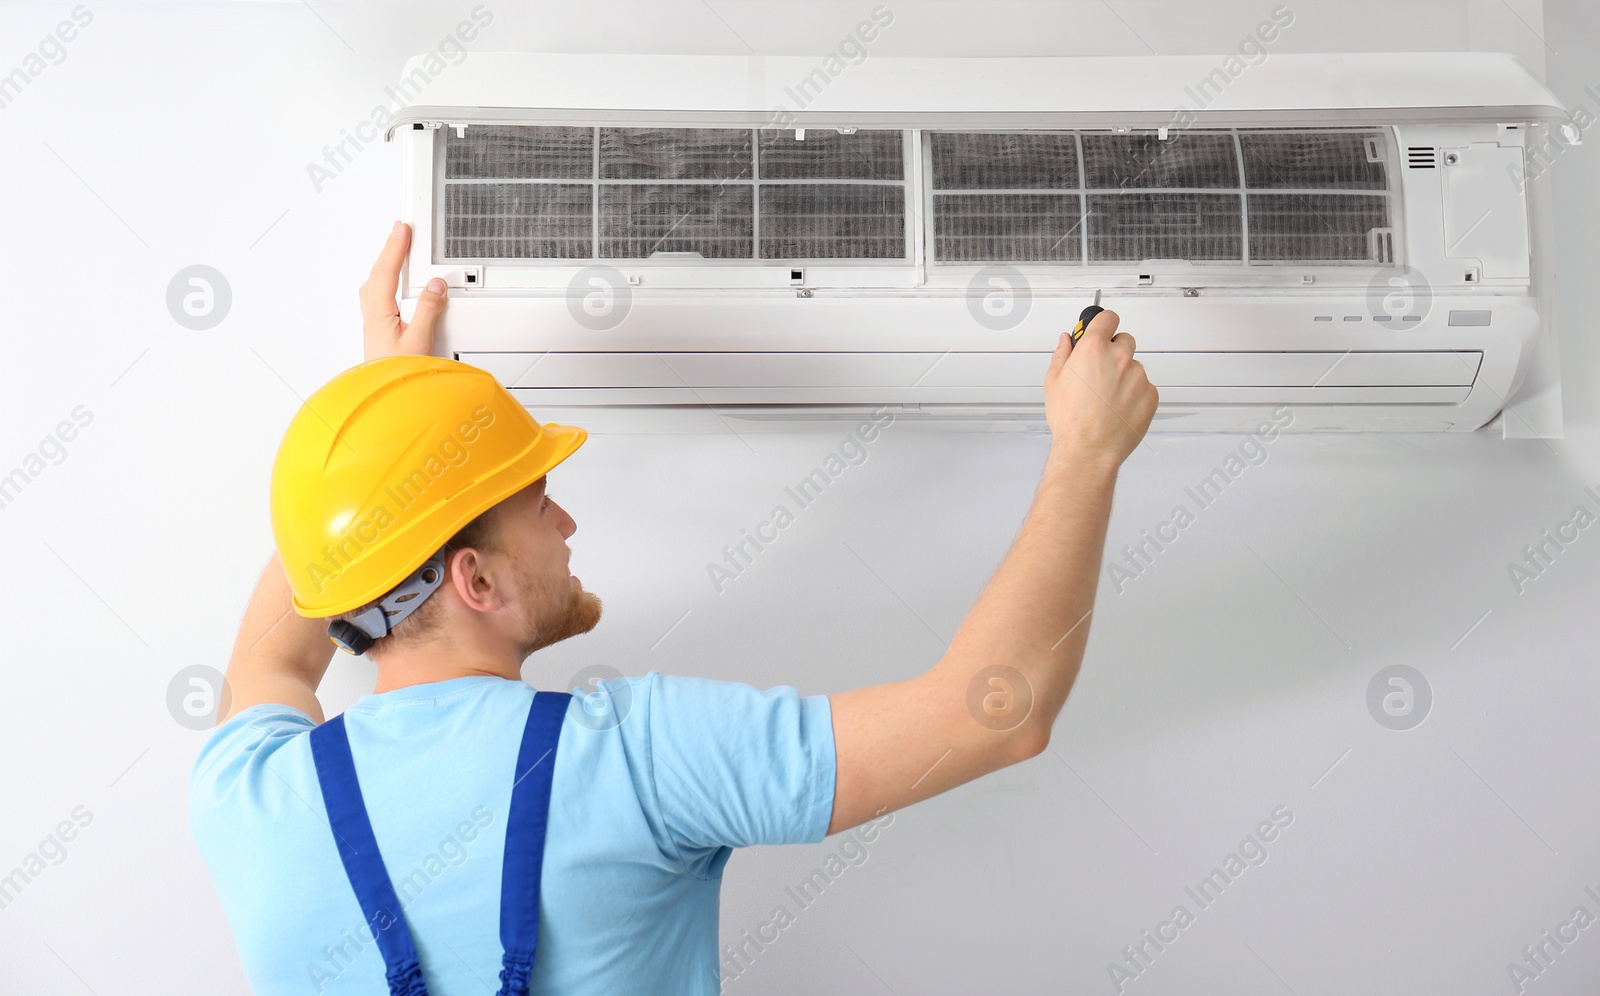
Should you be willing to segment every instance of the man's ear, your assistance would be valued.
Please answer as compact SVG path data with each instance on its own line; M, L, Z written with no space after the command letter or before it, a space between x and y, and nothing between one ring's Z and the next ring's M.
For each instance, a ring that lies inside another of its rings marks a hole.
M503 605L502 586L492 575L492 567L479 551L470 547L451 554L448 565L448 581L463 604L476 611L491 611Z

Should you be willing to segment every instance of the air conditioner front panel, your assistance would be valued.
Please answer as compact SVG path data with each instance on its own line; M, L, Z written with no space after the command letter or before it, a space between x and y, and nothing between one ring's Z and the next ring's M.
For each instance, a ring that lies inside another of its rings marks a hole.
M1042 381L1058 330L1071 324L1084 302L1078 299L1034 299L1025 322L1005 333L975 328L966 298L799 298L635 301L623 323L605 332L582 327L565 298L477 297L452 302L438 332L450 355L490 370L541 418L607 426L609 408L650 414L611 431L650 431L664 410L697 408L801 413L842 406L844 420L880 404L916 406L985 418L995 405L1014 406L1007 418L1042 419ZM1316 322L1323 313L1367 305L1333 299L1131 297L1114 303L1127 327L1138 329L1138 355L1163 396L1156 431L1232 430L1264 407L1291 404L1301 416L1294 428L1340 427L1421 431L1481 426L1499 410L1538 319L1527 299L1479 295L1434 299L1431 312L1419 323L1375 323L1370 315L1338 315L1339 321ZM1450 326L1450 312L1465 313L1490 315L1489 326ZM786 345L805 340L807 351ZM530 339L546 348L527 350Z
M594 313L614 324L603 328L591 317L589 295L454 293L437 326L436 345L440 354L517 352L548 353L551 358L584 353L819 353L846 357L853 353L952 354L929 375L945 376L945 365L965 353L1048 353L1090 300L1086 292L1004 300L1002 309L980 294L906 292L863 294L822 291L803 299L791 289L764 293L702 292L657 296L636 289L630 298L609 298ZM1211 288L1191 298L1172 290L1108 292L1102 303L1118 312L1124 329L1136 338L1138 352L1305 352L1470 350L1491 354L1520 351L1538 327L1537 303L1524 294L1483 289L1433 294L1421 303L1397 297L1394 312L1383 310L1390 300L1378 294L1228 293ZM989 315L987 328L974 315Z
M1419 121L1566 120L1567 110L1514 57L1500 53L1428 52L1390 53L1279 53L1219 80L1219 56L968 58L869 58L830 76L809 57L686 56L479 52L434 78L419 92L410 82L433 55L414 56L403 69L401 90L417 97L391 118L385 136L414 123L436 121L559 125L607 123L628 126L752 125L774 120L773 108L785 109L784 124L916 127L1057 127L1173 124L1175 100L1196 92L1211 99L1191 115L1200 124L1405 123Z

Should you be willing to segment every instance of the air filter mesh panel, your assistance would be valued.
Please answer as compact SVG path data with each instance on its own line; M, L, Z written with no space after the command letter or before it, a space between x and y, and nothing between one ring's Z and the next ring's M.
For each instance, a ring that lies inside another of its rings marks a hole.
M1387 199L1381 196L1324 194L1250 194L1248 198L1250 225L1250 254L1252 259L1290 261L1370 258L1369 231L1388 225Z
M1370 133L1335 132L1331 133L1303 133L1240 134L1247 186L1254 188L1346 189L1384 190L1387 186L1385 163L1368 161L1367 141L1378 136Z
M654 252L697 252L704 258L750 258L753 240L753 220L751 187L734 185L604 184L600 186L600 256L611 258L647 258Z
M471 126L460 135L445 127L440 227L444 259L647 259L656 253L696 253L705 260L907 260L906 133L896 130L808 129L800 140L792 129ZM1153 131L927 132L928 245L933 263L1035 262L1073 265L1168 260L1221 264L1370 263L1392 213L1384 133L1373 130L1175 130L1164 139Z
M474 126L467 127L462 137L456 138L453 129L446 129L445 175L447 179L587 179L593 176L593 128L583 127Z
M751 132L746 129L604 129L600 130L600 179L718 180L749 179L753 174Z
M1242 261L1242 226L1239 196L1228 194L1131 194L1090 194L1088 198L1088 248L1090 262L1134 262L1149 259L1171 259L1205 261Z
M806 130L804 139L796 140L794 129L764 129L759 132L760 177L764 180L787 179L816 180L866 180L903 181L905 169L901 131L896 130L859 130L852 134L841 134L834 130Z
M1085 183L1089 189L1212 188L1238 188L1238 159L1231 135L1180 133L1163 142L1157 135L1084 135Z
M1082 256L1081 205L1078 194L965 194L937 196L934 201L934 230L936 234L936 254L940 260L974 262L1040 260L1079 262Z
M937 132L931 135L933 185L935 190L1001 188L1024 189L1039 188L1074 189L1078 186L1077 143L1074 134L1013 134Z
M568 259L590 257L592 250L591 219L592 188L587 184L480 183L446 185L444 255L455 258Z
M903 258L906 252L904 194L899 186L828 184L762 185L760 192L761 236L761 259L796 258Z

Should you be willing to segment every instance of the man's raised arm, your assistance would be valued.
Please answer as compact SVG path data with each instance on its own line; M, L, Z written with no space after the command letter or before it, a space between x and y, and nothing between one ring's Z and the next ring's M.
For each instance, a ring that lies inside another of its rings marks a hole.
M270 703L294 706L321 723L324 717L315 693L331 660L335 645L327 638L327 620L302 618L292 607L291 590L276 553L264 571L248 605L226 672L226 688L217 719L218 724L251 705ZM445 304L445 283L435 278L421 295L410 323L401 322L396 292L411 233L408 225L396 222L384 247L359 292L363 324L364 360L394 355L426 355L431 353L435 323Z
M1045 376L1046 413L1052 435L1051 449L1032 505L1017 538L937 664L919 677L830 695L837 764L836 788L830 835L1043 752L1077 674L1086 643L1118 468L1145 434L1157 404L1157 393L1133 355L1135 344L1129 333L1116 334L1118 316L1109 310L1097 316L1075 346L1064 335Z
M275 553L261 575L242 622L225 675L227 692L222 698L217 719L218 725L249 706L267 703L288 705L303 711L319 724L325 719L315 693L328 667L335 647L326 634L327 621L302 617L293 610L289 583Z

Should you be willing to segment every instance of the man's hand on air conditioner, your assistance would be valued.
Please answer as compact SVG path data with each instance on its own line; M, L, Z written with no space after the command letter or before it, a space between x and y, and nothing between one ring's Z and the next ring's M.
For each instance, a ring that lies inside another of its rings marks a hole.
M1128 332L1118 333L1119 316L1108 309L1095 317L1075 345L1065 332L1052 357L1044 383L1046 415L1054 445L1064 445L1084 456L1104 456L1119 466L1144 436L1156 408L1159 394L1146 375L1143 365L1134 358L1135 340Z
M363 320L364 360L368 360L397 355L429 355L432 350L435 324L446 303L446 286L442 278L433 278L421 294L410 324L401 321L396 296L401 268L410 244L411 226L397 221L366 282L360 286L359 295Z

